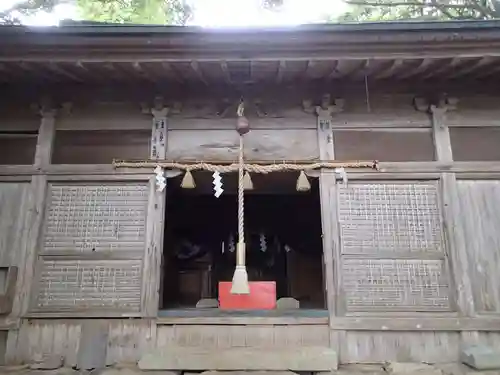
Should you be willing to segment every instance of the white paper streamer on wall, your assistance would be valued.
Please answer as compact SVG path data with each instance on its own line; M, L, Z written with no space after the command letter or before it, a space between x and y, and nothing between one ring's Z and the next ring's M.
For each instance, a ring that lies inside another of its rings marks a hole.
M347 174L344 167L338 167L340 168L335 168L335 173L339 174L342 179L343 183L343 184L347 185L348 180L347 175Z
M156 187L158 192L162 192L165 189L166 185L166 179L164 175L164 171L162 167L157 166L154 171L156 175Z

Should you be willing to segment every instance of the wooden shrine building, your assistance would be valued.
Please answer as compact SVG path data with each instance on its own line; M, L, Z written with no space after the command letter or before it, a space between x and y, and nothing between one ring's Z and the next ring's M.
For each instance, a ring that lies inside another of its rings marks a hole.
M54 29L0 26L0 349L6 363L30 363L45 355L61 355L67 366L85 367L100 356L107 363L142 361L144 366L186 370L232 369L216 355L257 357L271 369L319 371L338 362L457 362L462 349L472 344L500 346L500 22L445 22L303 26L294 28L219 30L195 28L69 24ZM229 310L218 307L219 281L230 281L234 270L237 226L236 173L222 173L222 196L215 198L210 171L192 171L195 187L183 189L184 170L165 168L166 188L158 191L154 162L225 164L238 161L237 107L242 102L251 131L244 138L244 161L260 166L286 164L307 165L313 162L378 161L378 169L358 168L308 170L305 174L311 189L296 191L297 172L250 173L254 189L245 191L245 223L249 280L276 282L275 308L268 310ZM150 162L145 165L114 165L114 160ZM167 364L170 353L178 353L178 364ZM157 127L166 129L159 139Z

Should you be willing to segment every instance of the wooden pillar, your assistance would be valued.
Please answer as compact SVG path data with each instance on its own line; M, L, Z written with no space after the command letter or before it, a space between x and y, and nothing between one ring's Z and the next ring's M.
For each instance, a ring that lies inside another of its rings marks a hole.
M44 217L47 186L47 175L33 175L31 182L30 191L27 204L28 210L24 225L25 231L21 259L19 263L18 281L11 316L13 318L17 318L25 316L28 312L32 295L32 288L37 260L37 254L42 235L43 215ZM40 170L51 164L52 150L55 132L55 126L57 111L48 99L43 99L36 109L39 113L41 118L35 153L34 166ZM12 363L16 357L18 331L9 331L7 342L6 357L7 363Z
M320 170L319 180L322 226L324 271L323 276L325 288L325 297L329 314L329 324L332 329L334 319L339 313L337 286L337 282L339 267L339 259L340 249L337 212L336 206L337 202L336 179L334 170ZM332 104L331 99L329 95L324 95L321 106L316 107L315 111L317 116L317 128L319 151L321 160L335 160L332 126L332 115L343 111L343 100L338 99ZM330 346L339 352L341 332L330 330Z
M19 270L18 292L14 304L14 311L21 316L26 314L28 310L32 284L36 262L38 246L40 241L43 216L45 208L47 181L47 175L32 175L31 190L29 201L29 210L25 227L27 231L23 263L25 268ZM38 109L41 117L41 121L37 140L34 164L39 171L50 165L55 134L55 126L57 111L49 99L45 98L42 101Z
M157 191L156 186L156 177L153 172L149 182L150 190L148 208L146 240L146 251L144 261L142 291L142 315L148 317L157 317L162 289L163 246L166 191ZM152 115L152 132L150 154L150 158L154 160L164 160L166 155L168 130L167 121L169 108L164 105L161 97L157 97L150 111Z
M451 296L456 300L456 308L461 315L468 316L473 316L475 311L470 276L470 269L467 255L466 242L461 228L459 222L462 214L460 208L457 190L457 183L455 173L449 172L445 172L440 175L443 214L446 242L446 251L448 263L450 267L450 285L455 293ZM456 108L457 101L453 99L446 99L435 105L429 107L432 120L433 136L436 160L445 163L453 163L453 158L449 129L446 123L446 113Z

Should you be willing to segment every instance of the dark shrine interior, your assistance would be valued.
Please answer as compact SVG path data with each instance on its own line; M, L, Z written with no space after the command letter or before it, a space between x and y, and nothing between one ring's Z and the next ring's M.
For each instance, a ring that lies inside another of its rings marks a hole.
M304 192L296 192L297 173L280 172L267 175L252 175L254 190L245 191L245 223L246 265L250 281L276 281L276 298L292 297L299 301L300 309L325 309L323 274L321 219L318 180L310 177L311 190ZM231 281L236 262L237 224L238 207L237 196L237 174L223 174L224 193L218 198L214 197L211 173L195 172L196 189L184 189L180 187L182 176L167 179L167 199L162 287L161 310L194 308L200 299L218 299L218 282Z

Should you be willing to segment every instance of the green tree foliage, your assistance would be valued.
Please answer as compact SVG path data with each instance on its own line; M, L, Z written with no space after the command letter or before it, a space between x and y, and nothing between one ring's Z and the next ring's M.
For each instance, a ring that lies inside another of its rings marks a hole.
M183 0L77 0L77 7L82 19L89 21L116 23L120 23L172 25L183 25L188 21L192 14L192 8ZM0 12L0 23L20 23L20 16L29 16L41 11L50 11L57 5L65 1L63 0L22 0L7 10Z
M19 16L29 16L41 11L50 11L54 6L58 4L59 0L27 0L23 1L20 1L9 8L0 12L0 23L20 23Z
M339 17L338 15L330 17L327 21L334 22L344 22L404 20L465 20L469 19L484 20L500 18L500 0L330 0L333 1L342 1L350 6L348 11ZM265 7L268 8L278 9L288 0L262 0Z
M165 24L180 25L185 24L191 15L191 9L183 0L85 0L78 0L78 4L82 17L86 20L121 23L144 24L157 24L161 25Z
M483 20L500 18L500 1L494 0L407 0L401 1L397 0L344 0L346 3L351 5L351 10L346 13L339 18L332 19L332 21L373 21L396 20L461 20L474 19Z

